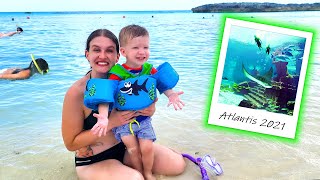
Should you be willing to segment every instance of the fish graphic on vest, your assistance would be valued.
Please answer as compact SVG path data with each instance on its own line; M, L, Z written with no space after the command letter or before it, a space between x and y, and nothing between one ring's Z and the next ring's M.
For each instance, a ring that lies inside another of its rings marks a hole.
M146 84L148 80L148 78L142 83L144 84L138 85L138 78L132 85L130 81L124 83L124 87L120 88L120 92L123 93L127 93L125 94L131 95L133 94L137 96L139 95L139 91L146 91L144 92L148 93L148 90L146 88Z

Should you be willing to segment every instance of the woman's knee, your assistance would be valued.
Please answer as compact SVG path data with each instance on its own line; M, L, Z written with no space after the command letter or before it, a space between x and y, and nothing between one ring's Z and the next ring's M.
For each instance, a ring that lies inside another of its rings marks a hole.
M170 162L172 169L168 170L166 174L169 175L174 176L182 174L185 170L187 165L186 162L182 156L181 154L181 156L177 154L178 155L174 157L170 157L172 158L172 162Z
M129 176L125 179L139 180L144 180L144 179L143 175L139 172L140 171L134 170L135 171L130 174L132 175L127 175Z
M181 158L177 158L175 162L175 167L176 175L182 174L185 170L186 169L186 165L187 165L183 157L181 155Z
M184 159L181 154L173 150L163 146L155 144L154 148L155 150L155 155L154 166L153 171L158 174L169 175L177 175L181 174L185 171L186 165L186 163Z

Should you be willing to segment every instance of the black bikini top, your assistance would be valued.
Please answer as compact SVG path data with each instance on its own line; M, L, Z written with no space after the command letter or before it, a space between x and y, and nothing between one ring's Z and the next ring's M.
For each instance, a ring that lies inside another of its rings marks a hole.
M90 115L84 119L84 123L83 128L84 130L88 130L92 129L92 128L97 122L97 118L93 116L93 113L99 113L96 111L91 111Z

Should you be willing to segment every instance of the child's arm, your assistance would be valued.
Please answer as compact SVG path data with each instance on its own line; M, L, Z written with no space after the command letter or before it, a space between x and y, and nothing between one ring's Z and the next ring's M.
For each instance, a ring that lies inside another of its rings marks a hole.
M99 104L98 106L98 110L99 114L96 114L95 117L97 117L97 122L93 127L91 130L92 130L94 134L98 135L100 138L102 135L105 136L107 132L108 122L109 121L108 118L109 104L105 103L103 104Z
M168 108L171 104L173 105L175 110L176 110L180 109L180 111L185 104L180 100L179 95L183 94L184 92L182 91L176 92L171 89L167 89L169 90L164 91L164 94L168 97L169 101L168 106L167 104Z

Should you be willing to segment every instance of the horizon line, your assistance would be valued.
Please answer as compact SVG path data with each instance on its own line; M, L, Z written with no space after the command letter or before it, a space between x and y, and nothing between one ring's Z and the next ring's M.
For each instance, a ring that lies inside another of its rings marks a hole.
M35 13L39 13L48 12L52 13L69 12L158 12L177 11L190 11L192 12L191 8L190 10L69 10L61 11L63 10L53 11L50 10L46 11L5 11L7 12L1 11L0 13L24 13L28 14Z

